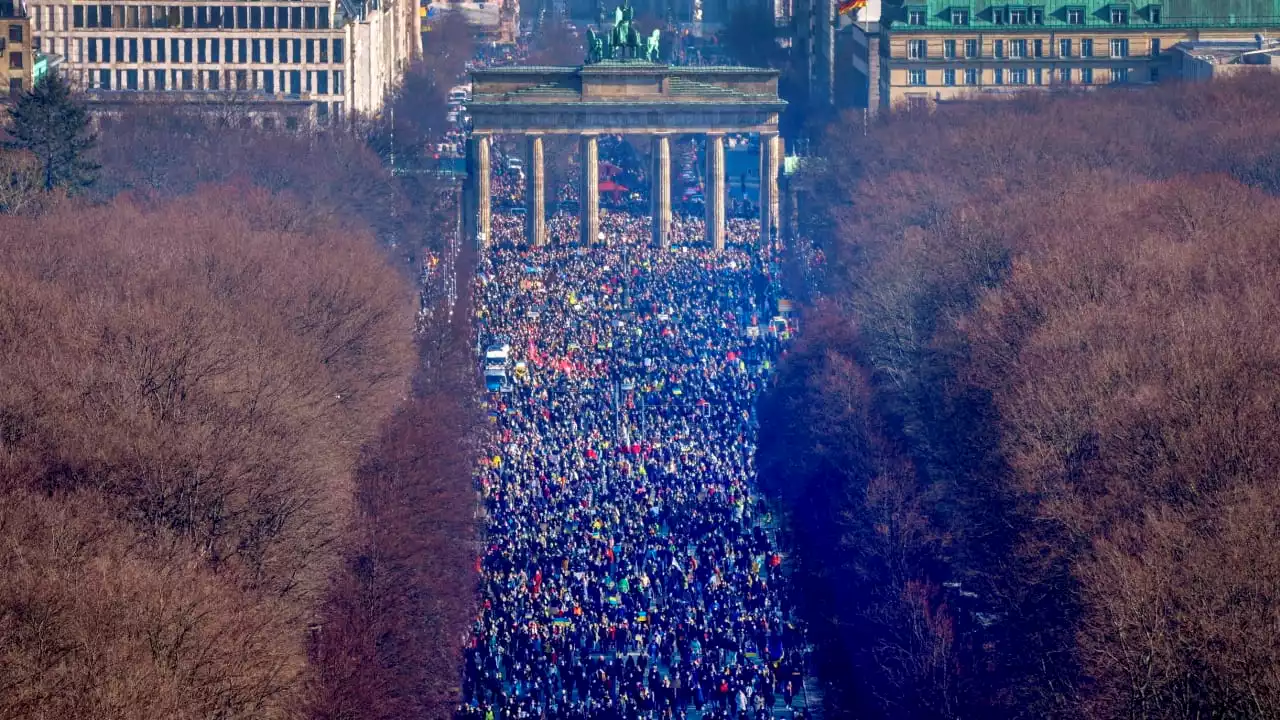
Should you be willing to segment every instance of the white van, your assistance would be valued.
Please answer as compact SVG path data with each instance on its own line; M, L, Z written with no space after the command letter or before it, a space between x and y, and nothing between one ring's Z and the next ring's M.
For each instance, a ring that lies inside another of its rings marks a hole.
M511 349L509 344L505 342L495 342L488 347L485 352L485 365L486 369L501 369L505 371L508 365Z
M790 337L790 329L789 324L786 318L779 315L772 318L770 322L770 333L783 340L788 340Z

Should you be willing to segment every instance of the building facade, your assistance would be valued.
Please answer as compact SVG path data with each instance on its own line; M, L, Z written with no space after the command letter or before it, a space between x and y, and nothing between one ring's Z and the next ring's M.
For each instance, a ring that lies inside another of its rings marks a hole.
M181 98L195 94L262 106L299 105L310 120L377 114L419 45L418 14L413 0L300 0L218 4L191 0L165 5L109 0L92 4L62 0L27 0L37 49L63 57L62 73L89 93L90 99L110 104L148 96Z
M805 78L805 104L811 108L823 108L834 104L834 91L836 26L834 22L836 13L836 0L794 0L791 19L792 29L792 50L799 65L800 74Z
M5 88L10 98L31 88L36 66L37 56L32 47L31 30L28 19L22 13L20 8L12 3L0 3L0 66L5 74Z
M1280 0L1136 0L1127 3L1102 0L907 0L883 5L880 41L879 100L881 108L929 105L976 94L997 94L1039 89L1158 82L1174 73L1174 47L1184 42L1251 41L1274 34L1280 27Z
M879 61L879 22L882 0L869 0L860 8L843 14L839 12L840 0L793 0L791 6L792 48L806 79L806 104L814 111L840 111L877 106L876 95Z
M420 7L421 15L432 19L424 21L423 28L427 39L434 37L434 20L455 13L465 19L471 29L473 38L483 43L515 43L520 34L522 13L521 4L515 0L496 0L490 2L471 0L432 0ZM555 6L548 0L534 12L523 15L537 21L545 21L551 17Z
M836 71L837 77L848 78L837 91L837 104L842 108L856 108L868 111L868 116L878 110L881 104L879 79L882 56L881 45L882 39L881 24L882 0L870 0L864 7L838 19L838 24L847 35L849 66L840 68Z
M1217 41L1183 42L1174 47L1172 64L1175 78L1193 81L1201 81L1229 77L1245 72L1264 70L1270 72L1280 72L1280 42L1259 37L1257 41Z

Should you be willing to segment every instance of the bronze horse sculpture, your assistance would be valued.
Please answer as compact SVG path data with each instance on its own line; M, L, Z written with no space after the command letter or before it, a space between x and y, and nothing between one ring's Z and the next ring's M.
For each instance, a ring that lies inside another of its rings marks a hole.
M592 64L607 60L626 60L659 63L660 52L659 47L660 30L655 29L649 37L642 37L633 24L635 12L628 0L623 5L616 8L614 26L607 31L603 30L599 33L591 29L587 30L587 64Z

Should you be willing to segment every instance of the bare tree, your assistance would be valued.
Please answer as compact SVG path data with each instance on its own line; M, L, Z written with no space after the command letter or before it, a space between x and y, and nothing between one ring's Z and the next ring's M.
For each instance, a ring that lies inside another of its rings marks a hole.
M352 478L361 446L406 395L411 364L412 291L366 234L328 222L265 190L242 187L201 188L183 200L56 206L36 217L0 216L0 365L7 380L0 392L0 488L19 519L28 514L20 499L39 493L44 499L36 516L75 518L68 540L48 540L53 552L69 541L87 548L64 569L45 563L5 574L7 605L0 615L0 632L13 633L14 649L46 669L1 679L18 703L0 714L33 717L30 707L75 717L181 717L225 712L237 717L292 717L299 706L306 658L301 631L325 595L356 505ZM9 564L41 552L40 529L11 524L0 529ZM23 608L34 603L65 612L24 630ZM92 531L110 540L100 547L78 535ZM65 509L84 504L95 510L83 516ZM18 657L13 673L33 666Z
M39 165L35 157L29 154L16 152L1 152L0 157L0 212L9 213L20 213L36 206L40 200L43 187Z
M833 701L866 717L1277 717L1276 651L1262 627L1276 610L1269 559L1277 500L1266 469L1276 462L1274 284L1275 192L1280 124L1264 121L1277 109L1276 78L1255 74L1221 84L952 105L936 113L899 116L862 138L861 117L846 117L832 126L826 150L805 170L806 223L827 259L823 286L829 307L808 323L766 404L759 466L799 522L800 553L815 618L833 629L824 636ZM881 539L865 528L894 527L888 517L929 531ZM894 604L875 594L884 587L907 589ZM1000 127L1026 127L1018 143L1008 143ZM894 510L869 502L873 488ZM878 578L865 592L858 577ZM853 542L833 544L837 531Z

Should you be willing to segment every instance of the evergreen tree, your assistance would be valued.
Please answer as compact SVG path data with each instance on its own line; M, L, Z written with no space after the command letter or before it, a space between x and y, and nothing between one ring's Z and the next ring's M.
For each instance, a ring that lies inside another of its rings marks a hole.
M62 186L73 192L92 183L99 166L87 156L95 144L95 137L90 133L88 112L83 103L74 97L67 82L56 73L49 73L36 83L31 91L22 95L16 105L10 108L11 124L7 149L25 150L34 154L39 161L46 191Z

